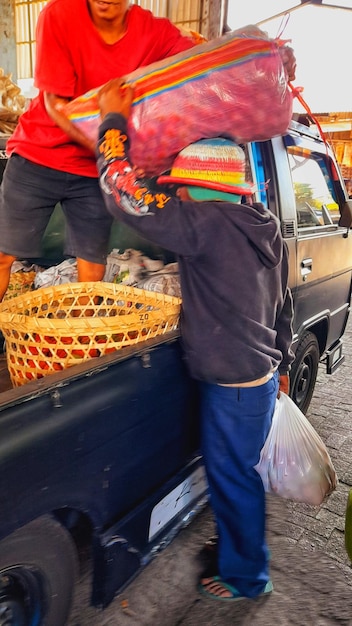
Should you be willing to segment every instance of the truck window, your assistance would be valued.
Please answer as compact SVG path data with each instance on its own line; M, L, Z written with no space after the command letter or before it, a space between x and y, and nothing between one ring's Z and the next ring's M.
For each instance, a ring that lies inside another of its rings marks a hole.
M292 178L296 204L297 220L298 228L303 229L311 227L324 227L338 224L340 216L339 207L333 196L333 186L324 160L320 155L316 155L308 150L303 150L295 146L291 146L287 148Z

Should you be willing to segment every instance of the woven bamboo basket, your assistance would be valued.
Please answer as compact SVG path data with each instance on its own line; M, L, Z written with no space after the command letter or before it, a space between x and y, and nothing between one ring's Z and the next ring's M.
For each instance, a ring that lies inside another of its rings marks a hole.
M88 359L97 357L165 333L178 328L181 299L163 294L111 283L93 282L91 283L69 283L39 289L2 302L0 306L0 327L6 339L7 364L12 384L16 386L66 368Z
M11 273L8 287L3 299L3 300L7 300L27 292L33 290L36 273L35 271L19 271Z

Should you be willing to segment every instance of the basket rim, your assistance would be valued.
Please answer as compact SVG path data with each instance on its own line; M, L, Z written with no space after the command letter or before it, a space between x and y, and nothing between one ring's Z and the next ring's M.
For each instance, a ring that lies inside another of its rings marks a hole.
M52 285L45 287L41 287L32 291L21 294L13 298L11 302L0 302L0 312L10 306L13 307L15 299L18 303L22 300L40 298L52 293L58 295L67 293L68 294L77 295L77 292L86 290L91 293L97 289L103 295L103 291L107 291L106 295L119 293L126 293L126 295L137 296L143 294L143 296L151 300L158 300L162 302L169 302L174 304L181 303L182 299L176 296L172 296L168 294L143 289L132 286L101 281L94 282L76 282L64 283L57 285ZM83 292L81 295L85 295Z
M138 314L129 314L124 316L90 317L73 317L60 319L40 318L36 318L20 314L11 313L0 315L0 327L4 330L11 328L16 330L20 327L27 332L45 332L46 335L50 335L50 332L60 331L62 333L82 333L86 334L90 332L111 332L112 328L129 329L143 322ZM171 310L148 311L148 317L145 322L152 323L161 323L179 315L179 310L176 308Z
M128 329L142 322L141 314L148 314L145 318L146 323L163 323L179 315L182 299L177 297L124 285L116 285L112 283L93 283L65 283L60 285L41 288L37 290L21 294L0 304L0 326L3 330L23 328L28 332L44 332L48 335L52 332L70 333L111 332L112 328ZM26 314L22 311L27 305L30 309L52 299L53 300L62 296L67 297L71 295L75 297L82 295L113 297L119 296L133 300L142 300L148 305L156 306L155 310L139 312L133 311L125 315L109 316L84 316L56 318L38 317L30 312Z

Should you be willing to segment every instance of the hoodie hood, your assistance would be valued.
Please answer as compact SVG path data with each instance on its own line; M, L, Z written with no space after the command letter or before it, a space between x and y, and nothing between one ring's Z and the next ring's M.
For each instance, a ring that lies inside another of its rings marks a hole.
M236 227L244 234L251 243L262 263L269 268L275 268L282 260L283 251L282 240L280 229L280 223L277 217L268 210L260 203L255 203L252 205L237 205L231 208L231 221L235 223Z

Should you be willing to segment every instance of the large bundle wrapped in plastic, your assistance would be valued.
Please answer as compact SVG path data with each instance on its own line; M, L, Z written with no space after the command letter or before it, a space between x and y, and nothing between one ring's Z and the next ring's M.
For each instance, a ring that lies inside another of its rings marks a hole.
M135 85L134 97L129 124L129 132L131 143L131 159L135 165L145 170L147 175L156 175L170 168L174 158L183 147L199 139L226 135L238 142L261 141L285 133L290 122L292 111L292 95L279 51L283 42L271 39L257 27L251 26L227 34L213 41L200 44L189 50L135 71L126 77L126 83ZM66 115L90 137L95 138L100 120L97 91L93 90L71 102L65 108Z

